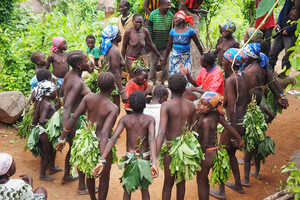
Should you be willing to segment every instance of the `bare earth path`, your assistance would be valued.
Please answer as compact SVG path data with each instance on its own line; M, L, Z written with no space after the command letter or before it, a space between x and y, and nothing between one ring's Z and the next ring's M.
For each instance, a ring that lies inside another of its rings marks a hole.
M300 138L296 138L300 131L300 100L293 96L289 95L290 107L281 114L277 118L271 125L267 133L269 135L276 141L276 154L270 157L266 160L266 164L262 166L262 176L263 180L259 181L254 179L251 180L252 186L251 188L245 188L247 194L243 195L240 195L228 189L226 190L228 199L231 200L248 200L261 199L277 191L280 186L280 181L285 181L287 175L282 175L280 172L280 167L288 162L289 159L293 152L300 148ZM34 177L34 187L41 186L48 188L49 200L89 200L89 196L79 196L76 194L77 182L62 186L60 183L63 173L54 174L55 181L51 183L39 181L39 175L40 159L35 157L29 152L23 152L24 141L18 138L15 130L6 126L7 125L0 124L0 152L7 152L12 154L17 164L17 172L15 178L22 174L27 174ZM109 194L107 200L118 200L122 199L123 190L119 181L122 171L121 172L115 164L112 169ZM151 199L156 200L161 199L161 193L163 181L163 173L161 170L159 177L150 188L151 194ZM197 200L197 188L196 181L194 180L187 183L186 192L186 200ZM119 159L125 152L125 134L123 134L119 140L117 146ZM62 153L57 153L57 162L60 167L64 167L64 159L66 151ZM135 192L132 197L133 200L140 200L140 192ZM175 199L175 193L176 189L174 187L172 199ZM239 152L239 157L242 157L242 153ZM243 173L242 165L240 168L242 173Z

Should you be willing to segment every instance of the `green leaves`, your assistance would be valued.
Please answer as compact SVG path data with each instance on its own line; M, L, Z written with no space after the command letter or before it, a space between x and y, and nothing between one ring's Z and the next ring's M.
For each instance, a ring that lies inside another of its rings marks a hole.
M300 198L300 169L295 167L295 163L293 162L291 162L287 165L289 166L282 166L282 170L281 173L288 173L289 175L288 180L287 178L286 189L287 189L295 194L294 198L296 199L294 200L299 200Z
M260 161L262 160L265 161L265 158L272 154L275 154L275 143L270 137L266 136L264 140L259 144L256 152L255 153L255 160Z
M41 156L42 154L42 148L39 140L40 136L40 132L43 128L39 126L37 126L33 128L27 142L27 147L33 154L33 155L37 157L37 156Z
M49 140L52 144L53 148L55 149L58 139L61 134L63 129L62 122L62 109L60 109L54 113L48 122L46 126L48 128L46 128L48 135Z
M34 106L30 106L30 107L28 112L25 112L25 108L22 115L23 117L22 121L16 123L15 127L18 129L17 135L21 138L24 139L28 139L29 136L33 128L32 122L33 118Z
M216 156L213 161L212 173L210 177L210 183L215 184L222 184L227 182L231 175L230 160L227 150L222 146L221 148L217 150L216 155Z

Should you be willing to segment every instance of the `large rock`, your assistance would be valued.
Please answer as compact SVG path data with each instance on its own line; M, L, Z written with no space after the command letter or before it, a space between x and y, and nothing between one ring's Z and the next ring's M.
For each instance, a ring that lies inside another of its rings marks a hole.
M295 152L292 156L290 160L290 162L295 162L295 166L300 169L300 150L299 150Z
M11 124L15 123L20 117L25 107L25 97L21 92L15 91L11 91L9 92L1 92L0 95L0 122Z

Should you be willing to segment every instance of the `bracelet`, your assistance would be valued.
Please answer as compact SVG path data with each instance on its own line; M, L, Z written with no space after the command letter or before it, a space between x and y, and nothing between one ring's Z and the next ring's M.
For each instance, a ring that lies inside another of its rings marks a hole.
M64 139L58 138L58 143L65 143L66 141L66 139Z
M103 158L100 158L98 161L98 163L105 164L106 162L107 161Z
M283 90L281 93L280 91L280 96L281 98L286 96L286 95Z

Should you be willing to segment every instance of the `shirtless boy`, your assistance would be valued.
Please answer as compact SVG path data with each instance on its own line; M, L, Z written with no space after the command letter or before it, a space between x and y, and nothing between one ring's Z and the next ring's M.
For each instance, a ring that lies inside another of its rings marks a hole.
M63 122L63 126L65 129L67 121L68 122L85 95L91 92L87 86L86 86L81 78L82 71L87 71L91 73L93 70L93 66L89 60L86 54L81 51L73 51L68 54L67 60L68 64L72 67L72 70L68 72L66 76L63 84L64 104L63 117L62 115ZM65 144L66 140L69 144L69 150L66 157L65 162L65 170L63 179L62 184L75 180L70 174L71 166L69 162L70 158L71 148L76 130L72 130L64 132L71 132L66 139L67 134L62 134L59 139L59 141L56 147L57 150L62 150ZM84 178L84 174L79 171L79 184L78 193L83 194L86 189Z
M172 93L172 99L162 104L161 108L160 123L157 141L157 152L158 154L161 150L162 145L165 139L169 141L175 138L180 136L182 134L182 130L186 124L191 125L195 112L195 106L191 101L187 100L183 97L187 82L186 78L180 74L175 74L170 77L168 81L168 85ZM171 200L171 194L174 183L176 177L171 175L169 165L171 161L171 157L166 152L164 160L164 184L162 194L162 200ZM185 182L184 180L177 184L177 199L184 199L185 193Z
M32 91L37 85L38 81L36 75L39 70L42 69L46 68L47 62L47 61L44 54L42 52L38 51L31 53L30 60L31 58L32 63L36 64L35 75L31 80L30 83Z
M100 152L104 152L105 147L110 137L111 132L116 120L118 116L118 108L115 104L111 102L110 97L111 92L114 90L114 86L115 82L113 73L107 72L103 72L98 78L98 86L101 92L100 94L95 94L91 93L85 96L77 108L73 115L66 124L65 130L73 130L79 117L87 111L88 116L88 120L92 122L97 124L96 130L96 134L100 142ZM98 200L106 199L109 187L110 172L112 161L112 155L111 150L108 154L107 162L101 176L99 183L99 195ZM88 179L87 180L87 184L91 200L96 200L95 191L95 178Z
M53 75L54 75L58 85L61 87L65 76L69 70L67 61L67 57L66 53L63 52L66 50L67 50L67 44L66 40L62 37L58 36L60 37L55 37L52 39L53 45L52 49L51 47L52 54L48 56L47 61L47 68L49 69L51 63L53 67Z
M125 127L126 131L126 152L127 158L129 154L134 154L137 156L143 153L143 159L149 159L149 154L152 163L151 172L153 177L158 177L158 170L156 164L156 156L155 133L155 122L154 118L148 115L143 114L143 111L146 105L146 99L143 92L139 91L135 91L129 98L130 106L134 113L125 116L121 118L116 129L115 133L112 138L108 142L97 166L94 170L94 175L96 176L100 174L103 167L105 169L107 164L103 165L107 163L106 159L121 133L122 133ZM142 196L142 200L149 200L150 196L148 188L141 188ZM127 200L131 199L131 195L124 188L124 194L123 199ZM142 141L141 148L139 149L137 141L139 141L142 137Z
M134 75L130 67L132 63L145 53L145 48L148 47L154 52L161 62L162 58L159 52L152 41L151 38L149 31L146 28L142 27L143 23L143 16L140 14L135 14L133 17L133 23L134 27L132 27L129 29L125 31L124 36L123 42L122 53L123 58L126 58L126 65L127 69L130 74L131 79Z

